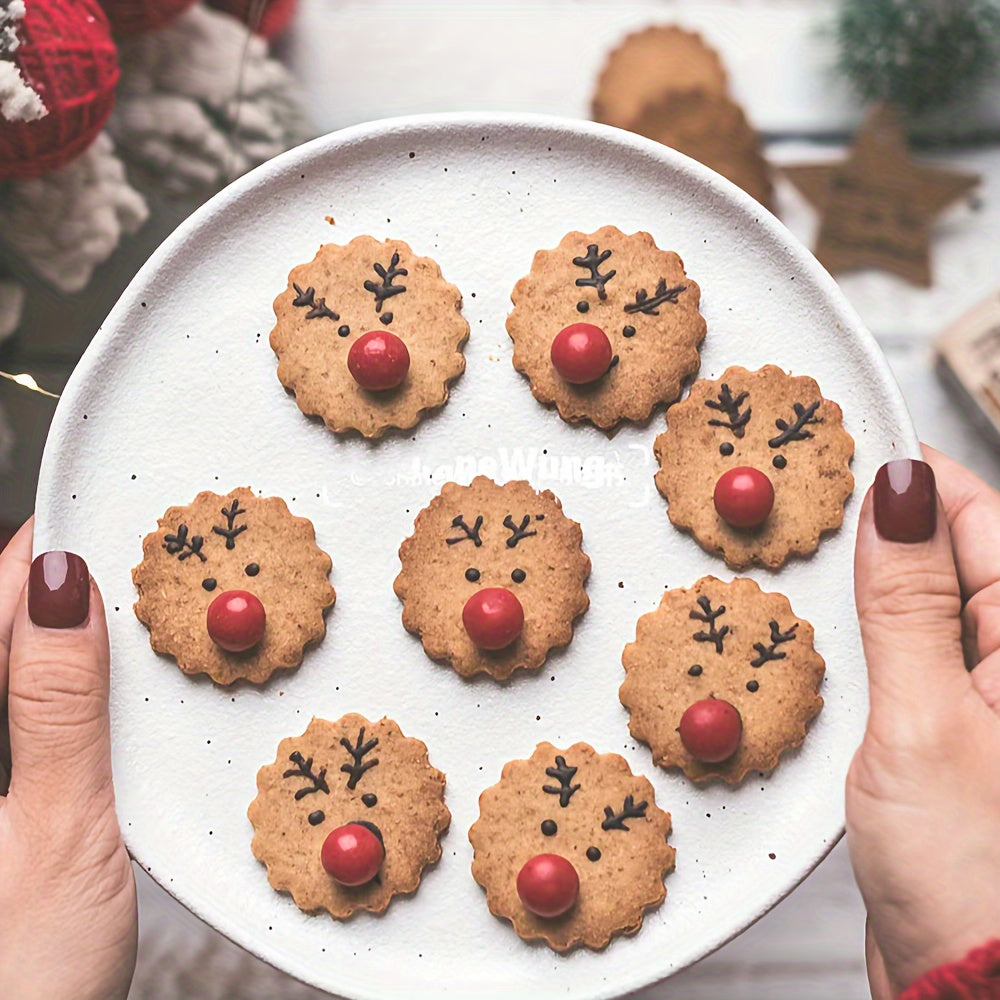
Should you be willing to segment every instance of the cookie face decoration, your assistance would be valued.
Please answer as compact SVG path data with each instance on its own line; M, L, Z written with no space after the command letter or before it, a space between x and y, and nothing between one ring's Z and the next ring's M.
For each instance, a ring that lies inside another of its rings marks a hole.
M359 714L349 714L334 722L314 718L301 736L281 740L274 763L261 767L257 777L258 793L247 812L254 829L252 852L266 866L269 882L276 890L290 893L299 909L312 913L324 910L337 919L350 917L356 910L384 911L394 894L415 892L425 866L441 858L440 836L450 825L450 812L444 803L445 775L430 765L426 747L420 740L404 736L395 722L385 718L373 724Z
M738 578L728 583L706 576L691 588L666 591L657 610L639 618L635 641L626 646L622 657L626 675L619 698L630 714L630 733L650 746L655 763L667 768L681 768L689 779L699 782L715 778L737 785L750 771L769 772L777 765L781 753L804 742L808 722L816 716L824 703L818 692L825 670L824 659L813 649L813 626L794 614L786 596L763 592L753 580Z
M328 580L331 558L317 547L312 522L292 515L281 498L258 498L249 489L239 488L223 495L203 491L187 506L169 508L143 543L143 561L131 573L140 597L133 608L140 621L148 627L153 650L174 657L182 671L189 674L204 673L223 686L239 679L262 684L277 669L295 667L301 662L305 647L320 640L325 633L324 613L335 601L335 592Z
M425 413L446 403L450 384L464 371L465 361L461 349L469 335L469 326L459 312L463 300L458 289L444 280L438 265L429 258L417 256L406 243L396 240L378 241L369 236L358 236L345 246L324 244L312 261L291 271L288 288L274 300L276 322L269 341L278 358L278 377L305 414L319 416L335 432L355 430L369 438L379 438L388 428L411 429Z
M480 795L480 816L468 833L474 849L473 876L484 889L491 913L510 921L522 939L542 939L556 951L565 951L581 944L593 949L605 948L613 936L638 932L646 910L661 904L666 894L663 879L674 867L675 850L666 842L671 830L671 816L656 806L653 787L645 778L633 775L625 759L615 754L598 754L586 743L577 743L565 751L541 742L529 759L506 763L499 782Z
M536 252L530 273L516 284L511 296L514 306L506 325L514 344L513 366L528 377L533 395L544 404L555 404L562 418L570 422L588 421L607 430L624 420L644 422L658 403L669 403L680 397L682 380L698 371L706 324L699 311L700 287L686 275L679 255L658 249L649 233L625 234L611 225L591 234L569 233L555 249Z
M482 475L465 487L450 482L416 519L413 533L398 550L402 568L393 588L403 603L402 621L407 630L420 636L429 657L447 662L463 677L485 672L502 681L518 669L538 669L552 648L567 645L572 638L574 621L590 604L583 586L590 572L590 559L582 551L581 527L563 514L559 500L549 491L536 492L527 481L509 482L501 487Z
M818 384L807 376L792 376L773 365L754 371L732 366L718 381L696 380L687 398L668 409L667 430L656 439L654 450L660 466L654 481L667 502L671 523L691 533L706 551L722 556L730 567L740 569L754 564L778 568L791 556L809 554L818 547L821 535L842 525L844 505L855 484L849 467L855 443L843 426L841 407L822 396Z

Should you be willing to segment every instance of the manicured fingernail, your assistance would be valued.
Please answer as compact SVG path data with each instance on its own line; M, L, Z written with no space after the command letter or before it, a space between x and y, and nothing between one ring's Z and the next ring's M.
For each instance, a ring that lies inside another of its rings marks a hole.
M35 625L48 628L64 629L78 626L86 620L89 613L90 591L90 575L85 561L73 552L51 551L35 557L30 568L28 590L28 609L30 618Z
M937 497L934 473L929 465L919 460L901 459L884 464L876 474L873 493L875 526L879 534L886 540L907 543L925 542L934 535L936 527Z

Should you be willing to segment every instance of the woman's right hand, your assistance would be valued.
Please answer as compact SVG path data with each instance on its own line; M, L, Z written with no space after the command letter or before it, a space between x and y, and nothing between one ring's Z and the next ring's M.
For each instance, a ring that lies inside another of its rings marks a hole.
M892 997L931 968L962 959L969 951L1000 935L1000 495L967 470L933 450L925 449L926 462L897 461L882 468L862 507L855 560L855 593L869 675L870 711L865 737L853 760L847 780L847 834L853 867L868 913L869 976L876 999Z

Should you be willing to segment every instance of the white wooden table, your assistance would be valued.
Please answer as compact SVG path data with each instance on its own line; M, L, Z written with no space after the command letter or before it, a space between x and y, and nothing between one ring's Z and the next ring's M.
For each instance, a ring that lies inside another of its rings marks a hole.
M720 51L729 70L733 95L745 105L751 121L768 136L767 155L775 164L837 158L843 145L818 146L816 137L849 133L861 115L841 85L830 82L830 47L817 31L832 8L829 0L675 0L531 0L419 1L407 0L303 0L298 22L280 50L302 82L318 132L388 115L458 109L539 111L586 118L592 84L605 53L628 30L652 22L677 22L697 29ZM889 275L866 273L842 278L841 286L885 350L923 439L966 463L994 485L1000 486L1000 457L974 429L932 372L929 344L934 334L1000 285L1000 146L955 150L926 159L983 175L975 207L959 206L940 219L933 242L935 285L918 290ZM747 932L690 970L636 995L648 1000L848 1000L868 996L863 957L863 908L853 882L845 845L841 843L799 888ZM314 998L320 995L260 963L203 926L140 872L141 949L132 1000ZM791 186L778 182L778 215L803 242L810 245L817 220ZM1000 124L1000 103L987 96L974 111L988 126ZM44 408L31 411L31 427L44 426Z

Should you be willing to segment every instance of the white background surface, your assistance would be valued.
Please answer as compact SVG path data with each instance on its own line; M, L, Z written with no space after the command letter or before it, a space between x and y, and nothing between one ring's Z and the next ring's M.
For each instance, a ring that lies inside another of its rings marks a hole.
M439 2L302 0L299 16L284 49L304 86L309 110L319 127L332 128L384 115L482 107L507 108L586 116L593 80L605 53L626 31L643 23L676 22L697 27L724 55L734 95L743 102L752 122L769 134L768 155L775 163L842 156L842 147L782 141L784 135L834 135L855 125L861 112L829 74L831 48L814 33L833 5L825 0L774 0L606 2L573 0ZM975 432L931 370L930 337L996 287L1000 273L1000 149L993 145L922 158L984 176L976 210L960 206L938 220L932 244L936 281L932 289L916 289L888 275L870 273L842 277L839 283L887 353L922 439L950 453L999 486L1000 466L996 453ZM864 912L851 878L846 849L841 843L799 889L737 940L662 986L642 991L643 1000L829 1000L867 996L862 953ZM211 932L146 879L140 879L142 949L133 998L212 1000L223 997L311 999L319 994L266 967ZM787 184L778 183L778 210L783 221L808 246L815 228L815 214ZM22 429L40 421L46 402L24 392L5 402ZM34 369L57 388L63 378L57 368ZM989 94L985 116L988 121L1000 104ZM20 488L9 480L5 485L14 497Z

